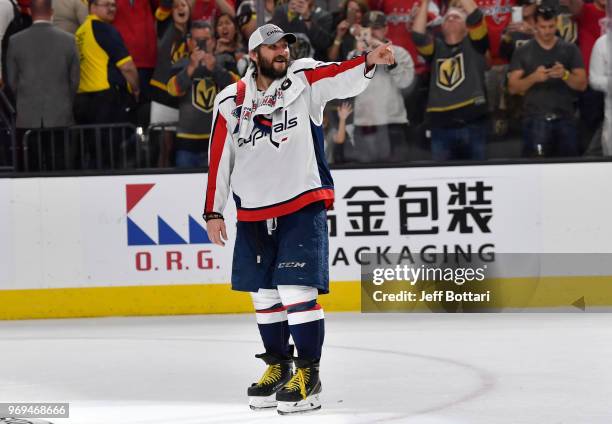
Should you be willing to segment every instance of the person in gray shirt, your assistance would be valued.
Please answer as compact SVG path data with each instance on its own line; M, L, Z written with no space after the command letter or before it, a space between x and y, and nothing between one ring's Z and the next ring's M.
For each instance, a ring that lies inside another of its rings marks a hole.
M539 7L536 11L535 20L536 24L535 38L516 50L509 67L508 88L510 94L523 95L523 142L522 155L526 157L549 156L575 156L579 155L575 117L575 103L577 99L577 92L586 90L587 78L581 54L577 46L560 39L556 34L557 28L556 10L546 7Z

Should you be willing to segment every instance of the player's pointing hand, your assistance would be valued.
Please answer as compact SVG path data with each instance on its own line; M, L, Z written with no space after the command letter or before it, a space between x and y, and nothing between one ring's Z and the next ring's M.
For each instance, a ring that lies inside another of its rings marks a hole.
M391 65L395 63L395 60L393 52L391 48L391 43L387 43L379 46L375 49L367 54L366 60L367 66L378 65Z

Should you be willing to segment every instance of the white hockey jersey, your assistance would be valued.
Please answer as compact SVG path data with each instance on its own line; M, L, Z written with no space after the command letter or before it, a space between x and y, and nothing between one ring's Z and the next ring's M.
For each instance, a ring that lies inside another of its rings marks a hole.
M251 69L240 82L227 87L216 96L209 149L209 170L204 213L223 213L231 187L236 204L238 221L260 221L292 213L313 202L324 201L328 209L334 202L333 180L325 158L322 123L324 106L330 99L355 97L366 88L374 73L374 68L366 70L365 55L343 62L323 63L308 59L296 60L288 69L286 77L275 81L257 101L257 89Z

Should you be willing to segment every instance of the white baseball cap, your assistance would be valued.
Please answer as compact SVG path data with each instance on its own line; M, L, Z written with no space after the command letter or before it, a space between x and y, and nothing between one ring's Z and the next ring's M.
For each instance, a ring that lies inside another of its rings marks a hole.
M265 24L254 31L249 38L248 47L249 51L251 51L263 44L268 45L273 44L283 38L285 38L290 45L296 41L296 36L292 33L286 33L279 27L273 24Z
M462 9L455 7L450 7L446 13L443 18L445 20L449 17L453 15L458 17L458 18L462 20L466 20L466 14L463 9Z

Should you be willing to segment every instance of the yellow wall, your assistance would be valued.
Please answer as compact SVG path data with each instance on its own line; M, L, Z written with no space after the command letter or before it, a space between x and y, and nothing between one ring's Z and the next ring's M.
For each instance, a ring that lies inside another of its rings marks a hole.
M205 314L241 313L253 311L249 293L231 291L228 284L203 285L106 287L56 289L0 290L0 319L29 319L116 316ZM503 296L501 303L508 308L531 308L568 307L583 296L587 308L612 306L612 277L547 277L539 279L512 279L498 280L495 284L504 289L498 292ZM320 302L326 311L359 311L361 307L360 283L356 281L331 282L331 294L320 297Z

